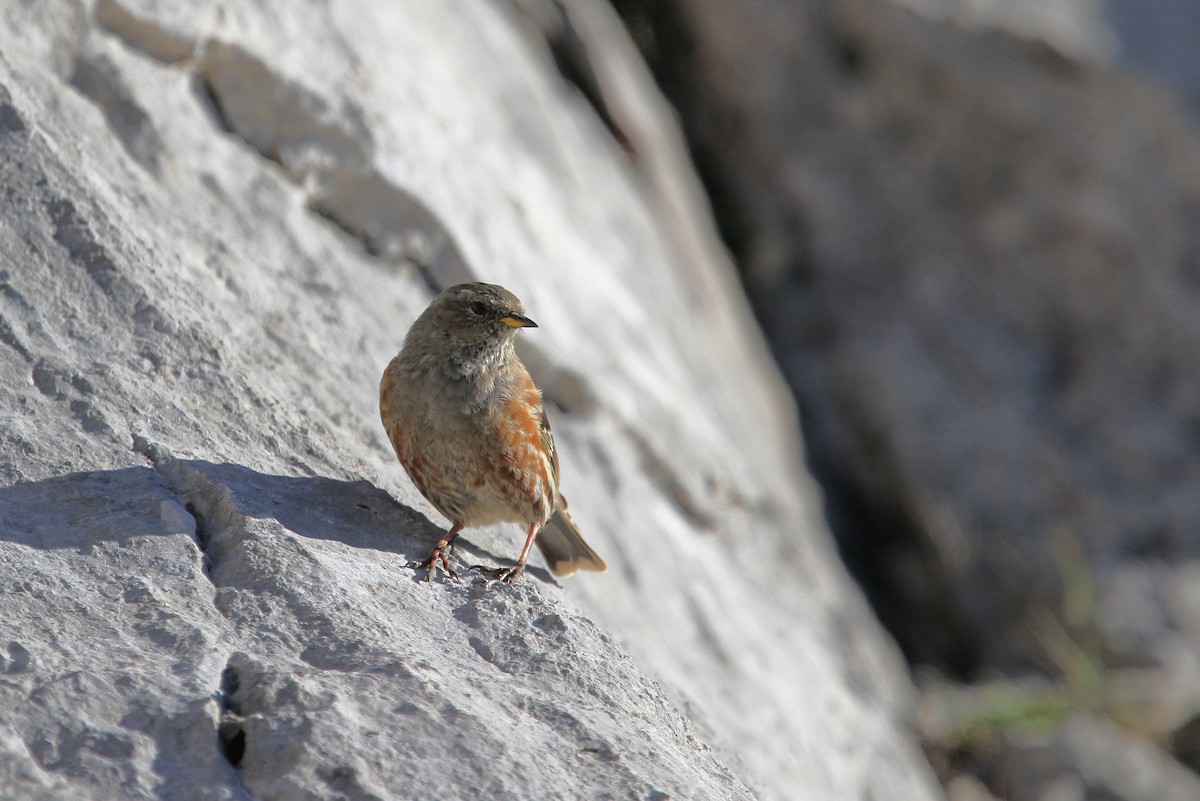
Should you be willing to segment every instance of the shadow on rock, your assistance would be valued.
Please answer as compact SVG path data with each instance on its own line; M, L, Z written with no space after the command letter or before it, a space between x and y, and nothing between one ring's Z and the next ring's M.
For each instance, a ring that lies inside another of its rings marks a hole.
M105 541L125 541L144 536L178 533L178 526L173 530L163 525L164 503L177 505L177 500L161 476L149 467L133 467L117 470L67 474L39 481L19 483L0 489L0 540L41 548L83 548Z
M180 460L156 470L147 466L71 474L0 488L0 540L41 548L84 548L105 541L127 541L136 537L177 534L187 528L205 551L218 514L276 520L286 529L305 538L340 542L347 546L397 554L399 565L424 560L444 530L422 514L396 501L391 495L365 481L341 481L329 478L269 475L238 464ZM507 565L513 557L497 555L460 537L455 549L465 563L488 562ZM554 583L547 570L531 567L528 571L544 581ZM414 571L414 579L423 578L423 571Z
M366 481L343 481L320 477L296 477L265 474L237 464L215 464L203 461L179 461L179 465L228 490L240 514L246 517L276 520L287 529L306 538L336 541L355 548L366 548L399 554L405 563L424 560L445 530L420 513L399 503L389 494ZM456 553L472 564L484 559L506 565L516 558L497 555L470 542L469 533L456 541ZM546 582L553 582L549 572L532 567L529 571ZM414 571L414 579L424 578L424 571ZM456 569L465 569L465 565L457 565Z

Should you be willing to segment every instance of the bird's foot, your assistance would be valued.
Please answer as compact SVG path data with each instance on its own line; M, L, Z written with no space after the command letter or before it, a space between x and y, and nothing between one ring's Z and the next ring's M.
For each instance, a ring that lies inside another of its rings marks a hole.
M449 579L458 580L460 576L451 566L448 558L453 548L452 544L439 542L428 559L422 562L411 562L407 564L408 568L416 570L425 570L426 574L424 578L425 581L432 582L439 565Z
M480 565L473 565L469 570L482 574L485 579L490 582L496 582L511 583L517 579L524 571L525 565L519 562L506 568L497 568Z

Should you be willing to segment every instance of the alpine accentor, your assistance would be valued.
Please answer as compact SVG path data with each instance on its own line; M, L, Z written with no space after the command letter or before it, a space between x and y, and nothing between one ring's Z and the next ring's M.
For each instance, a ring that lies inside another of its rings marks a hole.
M528 535L516 564L495 572L495 579L510 581L522 573L532 544L536 541L555 576L567 576L579 570L606 571L605 562L586 544L567 512L567 505L559 491L559 464L551 431L539 391L513 348L518 329L535 326L517 297L501 286L469 282L444 289L412 325L400 352L385 369L380 386L380 417L398 458L417 488L452 524L422 566L431 580L439 564L450 577L458 578L447 559L462 528L508 522L526 525Z

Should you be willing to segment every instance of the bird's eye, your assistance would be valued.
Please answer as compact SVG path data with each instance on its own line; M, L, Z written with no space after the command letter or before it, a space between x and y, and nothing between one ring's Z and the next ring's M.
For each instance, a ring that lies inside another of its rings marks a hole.
M475 301L470 304L470 311L476 315L482 315L486 312L486 307L484 303L480 301Z

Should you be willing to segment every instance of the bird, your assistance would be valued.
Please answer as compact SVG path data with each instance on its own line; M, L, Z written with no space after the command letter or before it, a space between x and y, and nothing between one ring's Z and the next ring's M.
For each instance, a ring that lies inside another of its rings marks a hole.
M521 329L537 327L516 295L499 285L473 282L454 285L440 292L411 325L401 349L384 370L380 385L380 418L397 457L417 489L452 524L425 561L410 564L432 581L439 566L450 579L459 579L449 560L456 539L464 528L516 522L525 528L526 538L518 560L506 569L474 567L494 581L512 582L523 573L532 544L536 541L554 577L565 577L579 570L605 572L606 563L583 539L559 490L559 461L541 393L514 349L515 337Z

